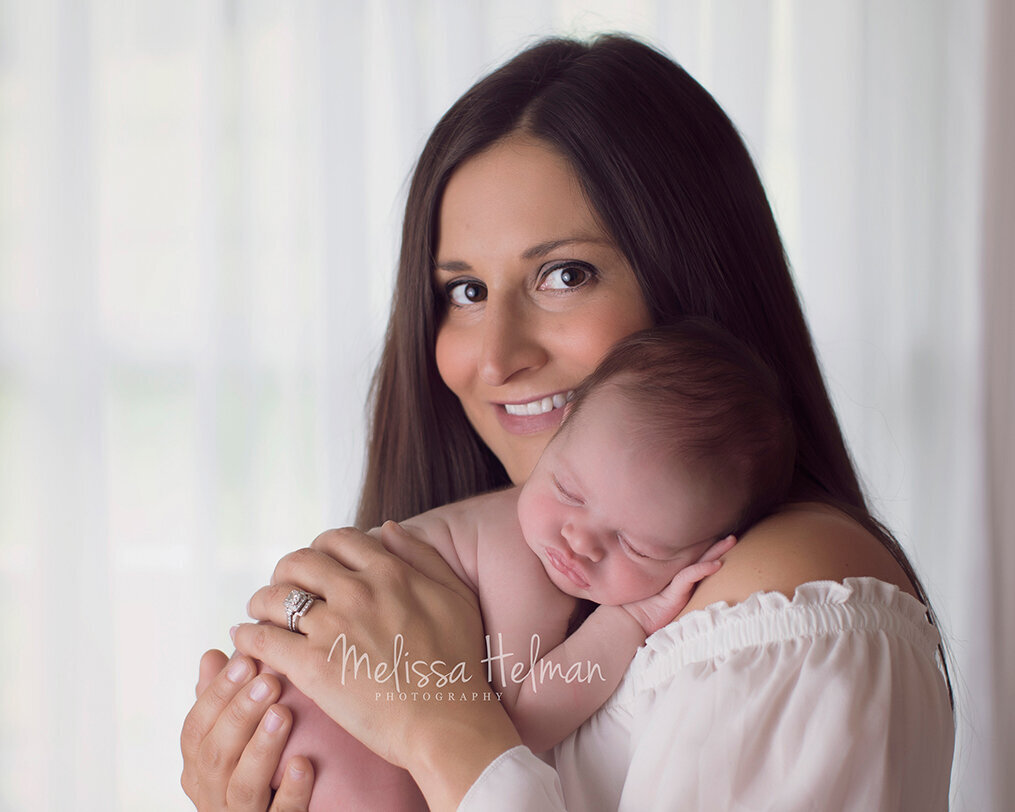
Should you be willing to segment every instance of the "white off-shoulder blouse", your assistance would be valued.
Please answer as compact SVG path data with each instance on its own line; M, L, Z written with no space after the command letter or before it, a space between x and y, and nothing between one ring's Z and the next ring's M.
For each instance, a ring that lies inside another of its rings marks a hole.
M780 593L758 593L732 607L721 603L690 613L652 635L637 654L619 688L597 713L554 750L556 772L524 747L511 749L489 765L463 799L459 812L502 810L639 810L752 810L921 810L947 810L954 730L947 690L937 655L939 637L920 601L874 578L850 578L841 583L826 581L800 585L791 601Z

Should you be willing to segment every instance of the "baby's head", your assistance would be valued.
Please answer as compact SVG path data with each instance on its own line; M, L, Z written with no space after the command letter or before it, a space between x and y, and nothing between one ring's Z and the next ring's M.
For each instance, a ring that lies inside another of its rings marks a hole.
M528 545L542 560L550 578L562 591L603 604L623 604L658 593L680 569L694 562L712 543L730 534L739 535L785 499L794 470L796 436L775 375L739 341L710 323L695 319L670 327L640 332L618 343L576 392L565 421L540 458L519 497L518 516Z

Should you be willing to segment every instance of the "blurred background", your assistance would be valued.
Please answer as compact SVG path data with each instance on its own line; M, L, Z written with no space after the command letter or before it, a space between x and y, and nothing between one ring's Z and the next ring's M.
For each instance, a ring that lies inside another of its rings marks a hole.
M1015 15L1008 0L572 0L0 0L0 810L185 810L178 739L204 649L229 646L227 632L280 557L326 528L351 523L361 474L365 396L386 320L408 174L434 122L474 80L541 36L620 30L637 34L667 51L713 93L739 127L762 171L845 432L877 511L901 539L928 587L952 654L960 733L953 775L954 810L1015 809L1012 687L1015 683L1015 552L1012 547L1015 441L1012 327L1015 206L1015 59L1000 46L1015 40Z

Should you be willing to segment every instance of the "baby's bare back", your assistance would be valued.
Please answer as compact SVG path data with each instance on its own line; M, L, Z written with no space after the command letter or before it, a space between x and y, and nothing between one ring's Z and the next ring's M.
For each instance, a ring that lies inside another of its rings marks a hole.
M260 670L277 675L282 685L282 692L278 702L290 709L293 719L292 727L271 786L277 789L288 760L297 755L307 756L314 768L314 786L308 812L329 812L333 810L357 810L372 809L411 812L428 809L423 796L408 772L392 765L372 752L335 722L304 694L297 689L282 675L262 664Z
M401 523L406 530L435 548L458 576L479 595L487 634L493 641L496 654L498 637L521 658L528 658L532 613L539 615L543 646L558 645L575 602L560 593L547 578L539 561L527 546L517 521L517 487L443 506ZM271 786L277 788L287 761L296 754L308 757L315 768L315 780L310 812L339 809L426 810L426 804L409 773L381 759L344 730L282 676L262 665L262 669L279 677L283 689L279 701L293 713L292 728ZM378 685L378 701L413 701L413 690L448 690L449 685L437 686L434 676L426 686L411 684L401 686L409 690L395 691L388 685ZM497 682L497 671L492 668L478 676L483 682L479 701L492 701L485 685L489 675ZM455 701L473 694L472 689ZM403 643L411 651L411 640Z

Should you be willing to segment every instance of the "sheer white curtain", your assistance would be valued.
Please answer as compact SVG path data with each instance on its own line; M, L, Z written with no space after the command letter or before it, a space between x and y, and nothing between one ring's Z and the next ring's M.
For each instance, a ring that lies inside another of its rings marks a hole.
M994 653L1013 627L1011 558L998 506L1012 481L1011 307L1012 125L1003 32L1013 27L1005 0L875 0L732 2L398 1L0 0L0 629L0 809L184 809L177 739L203 649L228 644L227 631L280 555L351 519L360 475L366 386L380 345L390 291L405 178L435 119L475 78L540 35L620 29L640 34L666 49L709 88L737 122L763 170L841 419L875 504L909 550L937 606L954 655L961 737L954 778L957 810L1011 809L1012 705L1003 694L1013 666ZM980 311L986 298L993 314L985 333Z

